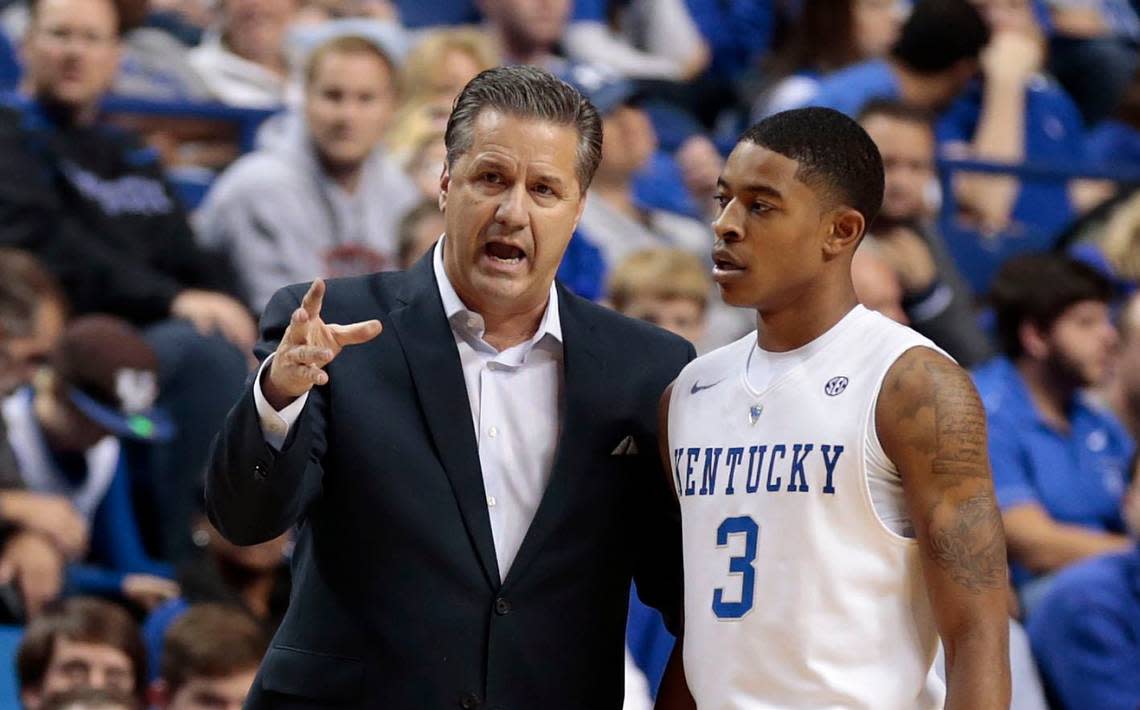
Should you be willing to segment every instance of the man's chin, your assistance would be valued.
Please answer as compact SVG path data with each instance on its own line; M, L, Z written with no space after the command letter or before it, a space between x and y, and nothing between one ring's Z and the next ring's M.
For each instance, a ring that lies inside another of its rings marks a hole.
M71 110L78 110L96 100L91 98L91 93L79 87L65 86L58 86L44 96L48 101L58 107Z
M332 166L337 169L344 169L353 168L360 165L367 157L367 153L361 154L361 151L355 147L323 146L319 149L325 160Z
M733 307L746 308L752 308L753 304L744 299L739 292L730 285L718 284L718 288L721 299L725 304Z

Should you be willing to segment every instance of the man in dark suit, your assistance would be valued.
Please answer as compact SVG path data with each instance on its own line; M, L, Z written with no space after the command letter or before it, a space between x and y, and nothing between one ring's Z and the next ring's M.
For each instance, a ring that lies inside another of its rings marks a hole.
M597 112L579 93L541 69L509 66L484 72L463 89L447 127L448 159L440 183L446 235L412 270L289 287L275 294L263 316L260 355L270 357L232 413L215 449L207 483L208 510L217 528L238 545L268 541L299 522L293 598L250 695L253 708L312 708L333 705L391 710L469 708L617 710L622 705L624 636L630 580L635 578L641 597L675 623L680 607L680 533L657 453L656 403L665 386L694 354L685 341L577 298L554 282L554 274L584 206L585 193L601 155L601 129Z

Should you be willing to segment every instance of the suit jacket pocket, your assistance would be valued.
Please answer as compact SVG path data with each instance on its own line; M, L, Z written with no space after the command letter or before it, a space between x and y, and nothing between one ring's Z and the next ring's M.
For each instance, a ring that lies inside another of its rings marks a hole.
M354 701L361 694L364 675L364 664L360 660L275 644L268 651L262 665L262 685L265 690L316 700L336 703Z

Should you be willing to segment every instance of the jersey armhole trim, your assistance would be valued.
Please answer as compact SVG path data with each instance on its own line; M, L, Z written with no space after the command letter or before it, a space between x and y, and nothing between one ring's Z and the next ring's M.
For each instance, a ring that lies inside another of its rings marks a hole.
M875 522L877 527L886 538L898 544L910 547L919 545L917 537L912 538L901 535L893 530L884 522L875 508L873 499L870 491L867 447L870 435L874 437L874 441L884 459L897 468L886 453L878 437L876 417L879 396L886 378L890 370L904 354L915 348L925 348L945 356L944 352L932 344L918 343L909 343L892 353L875 387L869 410L864 420L859 442L861 461L861 479L860 484L866 509ZM900 472L900 482L902 477Z

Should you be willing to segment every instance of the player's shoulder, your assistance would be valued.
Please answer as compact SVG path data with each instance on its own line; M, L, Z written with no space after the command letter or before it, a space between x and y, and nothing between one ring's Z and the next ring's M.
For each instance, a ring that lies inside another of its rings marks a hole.
M948 355L931 343L927 345L920 341L900 351L887 366L878 398L879 411L907 412L933 404L940 411L984 416L984 409L970 374Z
M887 317L876 311L862 309L861 318L849 332L851 342L839 342L835 345L853 365L861 369L878 370L885 376L905 359L918 358L932 358L945 360L957 367L956 361L934 342L909 326Z

